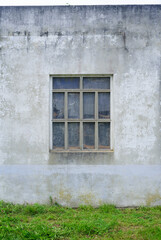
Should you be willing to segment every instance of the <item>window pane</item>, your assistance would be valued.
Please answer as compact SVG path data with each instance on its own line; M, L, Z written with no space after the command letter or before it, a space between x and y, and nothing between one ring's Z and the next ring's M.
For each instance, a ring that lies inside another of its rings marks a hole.
M83 88L86 89L110 89L110 77L87 77L83 78Z
M94 119L95 117L95 93L84 93L83 96L83 118L88 119Z
M79 123L68 123L68 145L70 149L79 149Z
M53 93L53 118L56 119L60 119L64 118L64 93Z
M63 149L64 147L64 127L65 129L64 123L53 123L53 148Z
M83 148L86 149L94 149L95 147L95 124L93 123L83 123Z
M78 119L79 117L79 93L69 93L68 96L68 118Z
M105 149L110 148L110 123L98 123L98 130L99 142L98 140L99 149Z
M98 93L98 114L99 118L103 119L108 118L109 120L110 116L110 93Z
M79 87L79 78L73 77L62 77L60 78L53 78L53 89L78 89Z

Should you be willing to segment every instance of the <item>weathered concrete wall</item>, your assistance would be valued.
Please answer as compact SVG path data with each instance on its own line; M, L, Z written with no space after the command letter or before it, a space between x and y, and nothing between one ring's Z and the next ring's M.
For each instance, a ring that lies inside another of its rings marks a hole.
M55 201L65 205L76 206L80 204L89 204L98 205L102 203L113 203L119 206L152 205L161 204L161 126L160 122L161 114L160 102L161 98L161 31L160 27L161 17L161 6L88 6L84 7L0 7L0 95L1 99L0 114L0 199L16 202L47 202L50 195ZM49 108L49 74L113 74L113 107L114 125L113 129L114 147L114 152L102 153L56 154L49 152L50 132L49 121L50 117Z

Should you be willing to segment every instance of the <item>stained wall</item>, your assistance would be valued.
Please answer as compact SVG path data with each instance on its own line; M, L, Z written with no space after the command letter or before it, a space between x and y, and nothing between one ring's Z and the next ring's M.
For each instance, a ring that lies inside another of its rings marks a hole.
M17 7L0 7L0 127L1 131L0 138L0 200L22 203L26 202L31 203L38 202L47 203L50 196L59 203L64 205L75 206L82 204L89 204L97 206L103 203L108 203L120 206L155 205L161 204L161 106L161 31L160 27L161 17L161 6L93 6ZM50 76L55 74L110 74L114 77L112 81L113 89L112 103L113 119L113 152L103 153L56 153L50 152Z

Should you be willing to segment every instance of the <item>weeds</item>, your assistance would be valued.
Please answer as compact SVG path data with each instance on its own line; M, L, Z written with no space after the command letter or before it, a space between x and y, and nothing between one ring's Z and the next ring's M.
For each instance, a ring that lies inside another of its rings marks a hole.
M76 209L66 208L52 202L48 205L42 205L38 204L28 205L30 204L23 205L1 202L0 203L0 239L5 240L39 239L43 240L50 239L85 239L126 239L161 240L161 207L154 207L150 208L146 207L142 207L134 209L118 209L112 205L103 205L96 209L91 206L81 206Z

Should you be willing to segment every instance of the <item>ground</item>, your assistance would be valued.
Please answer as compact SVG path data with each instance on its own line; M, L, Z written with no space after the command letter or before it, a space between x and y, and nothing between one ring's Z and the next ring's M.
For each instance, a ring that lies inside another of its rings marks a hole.
M134 239L153 240L151 239L160 240L161 238L161 206L155 207L144 207L119 209L112 205L103 205L98 208L94 208L90 206L81 206L76 209L62 207L56 203L57 204L50 203L50 205L42 205L36 204L30 205L28 204L22 205L7 203L0 201L0 239L9 240L36 239L40 239L44 240L49 239L117 239Z

